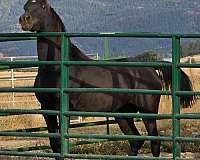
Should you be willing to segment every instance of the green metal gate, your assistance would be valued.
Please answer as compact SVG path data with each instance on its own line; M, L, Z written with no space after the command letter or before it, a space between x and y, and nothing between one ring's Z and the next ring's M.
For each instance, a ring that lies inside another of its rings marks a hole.
M181 66L182 67L189 68L193 67L196 68L200 67L200 64L180 64L180 38L200 38L200 34L170 34L148 33L11 33L9 34L0 34L0 42L7 41L30 40L34 40L38 37L56 37L60 36L62 39L62 45L61 47L62 61L30 61L4 62L6 61L0 62L0 68L5 69L44 65L48 64L61 66L61 88L0 88L0 92L45 92L60 93L60 100L61 102L60 111L44 110L36 110L0 109L0 115L30 114L59 115L61 118L61 133L45 133L15 132L0 132L0 136L32 137L56 137L61 139L61 153L35 153L27 152L5 151L0 151L0 155L19 156L44 157L60 157L86 159L137 159L139 160L144 159L153 160L157 159L164 160L169 159L180 160L180 149L179 142L200 142L200 138L185 137L181 137L180 132L180 119L200 119L200 114L180 114L180 107L179 96L184 95L199 95L199 92L180 91L179 86L180 81L179 76ZM89 61L69 61L69 37L116 37L153 38L171 39L172 43L172 64L161 62L117 62L101 61L97 62ZM68 88L69 82L69 66L73 66L79 65L84 66L101 66L144 67L162 66L163 67L172 66L173 72L172 71L173 83L172 91L145 90L139 89L123 89L101 88ZM110 113L78 112L69 112L69 98L67 93L78 93L76 92L105 93L118 93L141 94L153 94L172 95L172 100L173 110L172 114L137 114L131 113L127 114L119 113ZM166 119L172 119L172 136L168 137L158 136L144 136L122 135L105 135L83 134L69 134L68 131L69 127L68 120L70 116L79 116L102 117L122 117L143 118ZM162 158L141 157L140 156L134 157L128 156L94 155L69 154L69 138L104 139L116 141L117 140L126 140L130 139L137 140L153 140L157 139L163 141L168 141L172 142L173 152L173 158L161 157Z

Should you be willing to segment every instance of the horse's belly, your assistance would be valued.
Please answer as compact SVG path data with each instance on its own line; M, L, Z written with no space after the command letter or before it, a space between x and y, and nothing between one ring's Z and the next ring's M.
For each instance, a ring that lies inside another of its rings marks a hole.
M72 103L73 107L73 109L78 111L95 112L108 112L112 111L112 107L113 99L111 95L107 95L102 93L83 93L85 94L74 95L70 97L70 102Z

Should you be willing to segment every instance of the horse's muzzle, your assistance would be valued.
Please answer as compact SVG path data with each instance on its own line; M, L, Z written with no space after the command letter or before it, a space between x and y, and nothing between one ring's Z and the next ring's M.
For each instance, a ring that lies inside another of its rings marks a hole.
M20 15L19 22L21 25L23 30L26 31L30 31L31 30L33 26L32 21L32 19L30 15L25 14L21 16Z

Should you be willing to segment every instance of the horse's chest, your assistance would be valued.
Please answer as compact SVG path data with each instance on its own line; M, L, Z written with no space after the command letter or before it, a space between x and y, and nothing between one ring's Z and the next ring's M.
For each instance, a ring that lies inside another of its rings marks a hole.
M52 75L46 76L48 75L43 76L45 75L42 76L38 74L35 80L35 82L34 87L37 88L59 88L59 77L55 76L56 75ZM48 92L50 93L35 92L35 94L39 102L44 105L50 103L54 103L54 104L58 103L59 99L59 94L57 93L52 93Z
M59 88L60 82L59 78L60 76L56 74L48 73L44 73L46 74L38 74L35 81L35 85L33 86L40 88Z

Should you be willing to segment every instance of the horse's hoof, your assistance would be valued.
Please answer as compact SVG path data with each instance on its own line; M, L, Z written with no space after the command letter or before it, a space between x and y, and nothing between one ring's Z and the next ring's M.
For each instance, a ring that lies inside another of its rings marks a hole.
M56 158L54 159L56 160L64 160L64 158L58 157Z
M139 151L132 151L131 148L128 152L128 156L137 156L138 152Z

